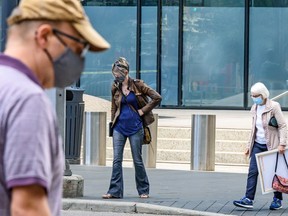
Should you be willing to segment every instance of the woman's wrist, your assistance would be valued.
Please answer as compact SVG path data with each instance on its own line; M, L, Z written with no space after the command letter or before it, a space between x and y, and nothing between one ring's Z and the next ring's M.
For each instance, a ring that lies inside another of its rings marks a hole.
M138 112L140 116L144 115L143 111L141 110L143 109L139 109Z

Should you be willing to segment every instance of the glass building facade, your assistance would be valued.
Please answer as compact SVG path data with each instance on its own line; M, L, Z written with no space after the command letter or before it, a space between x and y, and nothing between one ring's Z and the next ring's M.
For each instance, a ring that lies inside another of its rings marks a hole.
M263 82L268 88L272 98L286 91L288 86L288 28L286 22L288 15L288 0L82 0L82 3L89 18L95 28L111 45L110 50L97 54L90 53L87 57L85 69L78 85L86 91L84 93L111 100L111 86L113 79L111 72L112 63L120 56L124 56L130 63L130 76L142 79L161 94L163 98L161 108L221 109L249 109L252 102L249 91L252 84L259 81ZM288 96L278 99L284 110L288 110ZM6 17L2 10L2 26Z

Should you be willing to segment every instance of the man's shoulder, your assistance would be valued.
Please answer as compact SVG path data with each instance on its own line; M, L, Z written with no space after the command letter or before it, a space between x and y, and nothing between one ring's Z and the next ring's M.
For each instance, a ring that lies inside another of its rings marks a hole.
M4 105L5 103L5 109L8 113L12 109L16 107L23 107L20 109L25 109L27 103L32 103L35 105L35 109L42 109L49 106L49 101L46 94L42 88L38 85L32 81L24 74L18 72L17 70L5 68L5 71L1 70L2 66L0 64L0 101L2 102L0 105L0 112L1 110L1 104Z
M39 93L43 92L43 89L38 85L34 82L26 75L17 70L17 69L1 65L0 66L0 91L5 91L6 93L11 92L15 96L18 94L22 95L22 97L26 95L27 94L32 94Z

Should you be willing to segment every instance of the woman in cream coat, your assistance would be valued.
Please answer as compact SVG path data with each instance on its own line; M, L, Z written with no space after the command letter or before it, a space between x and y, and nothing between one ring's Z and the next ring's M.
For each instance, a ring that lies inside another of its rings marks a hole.
M242 199L234 201L233 204L238 207L249 209L253 209L253 204L256 191L258 172L255 154L266 151L272 150L278 148L280 154L284 154L285 148L287 141L287 125L279 103L269 99L269 91L263 83L258 82L251 87L251 97L254 103L255 104L251 107L252 121L252 128L250 137L245 154L250 158L250 162L245 195ZM270 210L277 210L282 208L282 193L278 192L274 192L274 196L272 202L270 206ZM273 127L268 124L271 117L275 117L278 123L278 127Z

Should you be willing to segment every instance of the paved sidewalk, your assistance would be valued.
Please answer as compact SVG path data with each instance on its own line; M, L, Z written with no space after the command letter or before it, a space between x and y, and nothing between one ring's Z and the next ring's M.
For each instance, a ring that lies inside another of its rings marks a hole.
M63 199L64 208L72 210L95 211L101 212L110 211L121 213L125 212L132 213L134 212L143 213L170 215L240 215L247 216L288 215L288 197L284 194L283 209L276 211L270 211L269 207L273 194L262 195L259 182L255 199L254 210L248 211L234 207L233 200L243 198L246 185L247 167L236 167L230 166L226 167L216 166L216 172L208 172L190 171L188 164L157 164L157 169L147 169L148 176L150 181L150 199L140 199L137 193L134 178L134 168L124 168L124 199L110 200L102 200L101 195L107 192L112 170L110 161L106 167L81 165L71 165L72 172L76 175L81 175L84 179L84 197L80 199ZM209 114L216 115L216 128L229 128L250 129L251 125L251 117L249 111L193 110L179 110L157 109L153 112L159 115L158 127L191 127L191 114ZM92 103L90 109L93 111L100 111L94 107L96 103ZM101 108L109 112L108 105ZM288 112L283 112L286 117L288 117ZM106 116L110 119L110 114Z
M230 215L288 215L288 208L287 195L284 195L283 209L276 211L270 211L269 207L273 194L261 195L260 184L258 184L257 192L253 211L244 211L243 209L234 207L233 200L241 198L244 194L246 182L247 173L233 173L234 168L231 166L231 172L223 172L206 172L182 170L156 169L147 169L148 176L150 181L150 199L140 199L137 193L134 178L134 168L124 168L124 198L120 199L102 200L101 195L107 192L111 173L111 167L92 166L82 165L72 165L71 167L73 174L80 175L84 178L84 197L80 199L64 199L64 206L72 209L90 210L94 208L95 211L134 212L173 215L215 215L219 214Z

